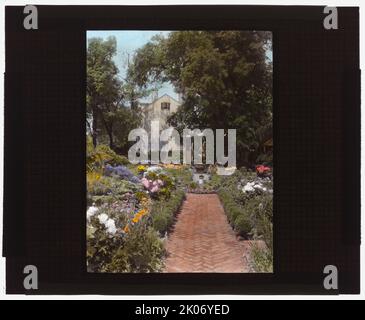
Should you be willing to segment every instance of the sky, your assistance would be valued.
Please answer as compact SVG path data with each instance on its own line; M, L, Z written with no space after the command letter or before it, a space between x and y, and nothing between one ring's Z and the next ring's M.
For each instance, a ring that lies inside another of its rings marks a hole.
M117 43L117 53L114 60L119 70L122 77L124 77L126 73L127 67L127 55L132 53L150 41L153 36L160 34L167 35L170 31L125 31L127 30L119 31L114 31L87 31L87 38L97 37L106 39L110 36L115 36ZM172 97L177 100L178 96L171 84L165 83L158 91L158 96L161 96L165 94L169 94ZM146 97L145 99L141 99L141 102L151 102L151 97Z
M137 30L139 31L121 30L109 30L105 31L87 31L87 38L99 37L105 39L111 36L115 36L117 43L117 53L114 60L120 72L122 78L125 76L127 68L128 54L131 55L138 49L150 41L152 37L159 34L168 35L170 31L145 31ZM169 94L169 95L177 100L178 96L174 90L173 86L169 83L165 83L158 91L158 96L161 96L165 94ZM140 102L151 102L151 97L147 97ZM271 51L267 53L268 59L272 61L272 53Z

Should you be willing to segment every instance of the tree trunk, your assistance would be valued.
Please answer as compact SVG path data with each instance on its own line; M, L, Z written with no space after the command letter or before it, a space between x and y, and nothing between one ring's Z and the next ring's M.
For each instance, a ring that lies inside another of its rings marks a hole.
M113 124L112 122L108 123L105 119L103 115L101 115L102 120L104 124L105 129L106 129L109 139L109 147L113 150L115 151L114 141L113 134Z
M92 138L94 147L98 146L97 145L97 113L97 108L95 107L93 107L92 118L93 116L92 123Z
M113 151L114 149L114 141L113 137L112 130L107 129L107 131L109 138L109 146Z

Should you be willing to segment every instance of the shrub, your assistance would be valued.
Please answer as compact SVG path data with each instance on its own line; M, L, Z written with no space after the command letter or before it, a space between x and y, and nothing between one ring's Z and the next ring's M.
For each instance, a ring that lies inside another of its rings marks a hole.
M155 272L160 270L162 266L161 260L164 254L163 244L156 231L144 223L140 223L129 231L128 234L123 235L119 234L112 237L109 236L104 227L100 226L94 230L88 228L87 249L87 254L88 270L92 272L107 272L111 273L134 272Z
M215 173L212 173L211 178L210 180L203 184L203 188L208 191L217 191L218 189L221 185L222 181L224 178L224 177Z
M190 184L190 188L192 189L196 189L198 186L199 185L195 182L191 182Z
M92 185L93 186L88 186L88 204L96 203L98 205L112 203L116 201L126 200L131 205L137 202L138 200L135 195L138 192L142 192L142 186L131 182L114 177L103 176L103 177Z
M165 172L171 177L172 177L175 184L176 188L181 189L185 189L189 186L192 181L192 173L189 167L182 166L178 167L169 168L165 168Z
M86 162L87 172L97 172L102 173L104 166L108 163L113 166L122 165L127 165L129 162L127 158L123 156L117 154L111 149L106 145L100 144L95 147L93 145L91 137L87 135L86 158Z
M247 237L252 231L252 222L249 217L245 214L240 214L242 215L237 215L237 216L234 223L235 228L239 233L239 234L243 235Z
M125 156L119 155L108 146L104 144L99 144L98 146L97 144L96 150L105 154L108 156L107 163L113 166L126 165L130 164L129 163L129 161Z
M252 267L255 272L262 273L272 273L273 271L273 254L272 249L266 248L260 248L256 245L253 245L251 249L251 253Z
M229 222L233 225L233 223L235 219L240 212L240 208L239 207L234 201L232 196L228 191L224 190L219 190L218 194L228 217Z
M253 269L257 272L273 272L273 238L272 209L272 198L271 196L262 199L261 205L256 213L257 215L256 226L257 230L257 234L255 238L264 240L266 247L264 248L259 248L256 246L254 246L252 251Z
M94 272L151 272L158 271L162 265L161 260L164 254L163 244L158 234L151 226L151 219L149 216L149 203L142 191L137 191L138 195L138 200L135 193L129 192L122 194L114 195L120 197L120 199L106 202L105 197L113 197L110 195L101 195L103 201L94 201L95 204L87 210L87 254L88 270ZM130 183L122 180L121 184Z
M101 177L101 173L94 171L90 171L88 172L87 173L87 178L86 176L87 186L87 190L89 191L94 189L99 182L102 176Z
M93 178L93 175L96 173L92 173L87 176L88 186L88 193L92 195L102 195L106 194L110 192L112 187L111 183L107 177L102 176L98 178Z
M272 188L272 182L270 178L263 179L256 177L256 173L241 169L230 176L221 178L221 186L218 190L218 194L222 203L230 223L237 233L247 238L258 240L262 240L267 244L265 248L254 247L252 251L252 259L253 269L259 272L271 272L272 268L272 258L273 254L272 241L273 234L272 229L273 205Z
M112 166L106 163L105 170L106 176L95 176L90 185L88 180L88 203L91 207L87 211L87 256L88 270L92 272L155 272L160 270L162 266L162 259L165 253L161 236L170 228L174 221L174 215L178 210L184 198L184 191L175 189L174 179L164 172L149 172L152 176L160 180L162 184L156 199L152 206L151 193L144 191L141 183L132 183L133 173L124 166Z
M142 226L139 226L130 232L127 236L123 246L119 247L110 265L111 270L115 272L153 272L160 271L162 264L162 259L164 252L163 244L156 231L150 227L144 230Z
M153 204L151 212L152 222L153 227L163 235L166 231L167 232L174 222L174 218L180 207L185 197L184 191L180 190L174 190L171 194L169 199L165 200L166 199L155 201Z

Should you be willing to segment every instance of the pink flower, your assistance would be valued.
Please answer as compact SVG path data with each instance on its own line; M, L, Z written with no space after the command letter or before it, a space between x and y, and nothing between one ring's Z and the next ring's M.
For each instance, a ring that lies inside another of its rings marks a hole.
M153 193L160 191L159 190L159 186L157 185L151 188L153 189L149 190Z
M149 189L150 185L150 183L146 178L142 178L141 183L142 181L143 186L147 189Z

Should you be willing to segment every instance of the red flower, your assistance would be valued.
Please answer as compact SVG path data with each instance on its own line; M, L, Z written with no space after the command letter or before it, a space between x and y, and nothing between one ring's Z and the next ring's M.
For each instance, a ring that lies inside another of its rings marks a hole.
M270 171L270 168L263 165L260 165L256 166L256 171L257 173L262 174Z

